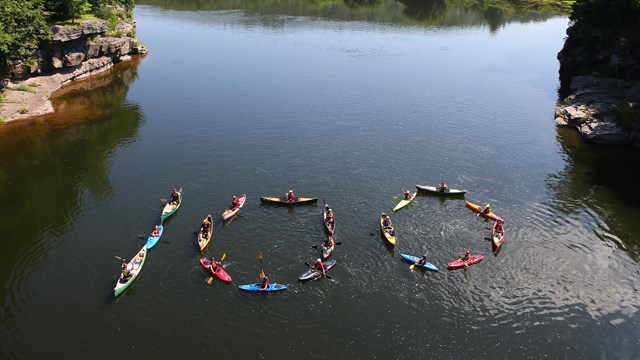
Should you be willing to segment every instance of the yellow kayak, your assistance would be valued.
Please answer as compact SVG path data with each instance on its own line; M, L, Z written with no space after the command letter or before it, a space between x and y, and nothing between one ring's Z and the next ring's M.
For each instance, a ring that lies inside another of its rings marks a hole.
M415 199L417 192L413 192L415 193L411 194L411 198L409 199L404 199L398 203L394 209L393 210L394 212L404 207L410 203Z

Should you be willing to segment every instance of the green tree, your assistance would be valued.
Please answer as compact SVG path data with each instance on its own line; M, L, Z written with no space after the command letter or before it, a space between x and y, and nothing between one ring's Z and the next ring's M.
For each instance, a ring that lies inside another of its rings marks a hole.
M15 60L19 60L28 59L40 41L48 36L47 27L43 13L42 4L39 0L2 0L0 3L0 68L3 68L11 64Z

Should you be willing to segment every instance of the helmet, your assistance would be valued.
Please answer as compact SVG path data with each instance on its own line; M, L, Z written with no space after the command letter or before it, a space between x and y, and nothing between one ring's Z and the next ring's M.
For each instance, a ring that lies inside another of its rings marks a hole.
M236 197L234 194L233 198L235 199Z
M425 259L428 257L425 255L423 255L422 258Z
M321 262L321 259L319 258L315 261L317 262Z
M486 204L485 208L490 208L490 204Z
M291 193L294 191L290 189L288 192Z
M467 249L466 254L470 254L470 250L468 250Z

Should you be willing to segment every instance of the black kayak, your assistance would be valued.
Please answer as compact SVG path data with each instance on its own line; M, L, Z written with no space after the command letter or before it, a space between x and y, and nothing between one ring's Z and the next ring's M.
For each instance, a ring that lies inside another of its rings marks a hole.
M468 191L464 190L454 189L450 189L443 191L438 187L423 185L416 185L416 188L421 191L436 195L445 196L450 196L463 195Z
M301 281L313 279L317 279L323 276L321 271L317 269L313 268L311 268L305 272L297 278ZM336 264L336 260L331 259L323 263L325 267L325 272L326 272L330 269Z

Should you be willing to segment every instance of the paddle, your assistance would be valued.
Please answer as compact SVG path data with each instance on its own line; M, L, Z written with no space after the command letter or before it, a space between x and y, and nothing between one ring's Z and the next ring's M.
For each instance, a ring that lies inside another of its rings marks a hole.
M263 269L263 265L262 258L263 260L263 255L262 251L259 251L258 256L259 261L260 259L260 265L261 271L259 277L261 279L263 279L265 276Z
M120 260L126 261L125 260L125 259L121 257L117 256L113 256L116 258Z
M318 247L322 245L320 245L312 245L311 247L316 249L320 248ZM335 245L342 245L342 242L335 242Z
M212 283L213 279L213 273L212 276L207 279L207 283L210 284ZM226 256L226 253L223 253L221 257L220 262L224 260ZM212 261L214 261L216 260L212 258ZM211 268L211 265L210 266Z
M409 269L411 270L415 269L414 268L417 264L417 262L409 266ZM425 255L426 257L426 254Z
M325 272L320 272L320 273L328 278L328 279L332 279L332 277L330 275L326 274L326 269ZM312 268L318 270L315 267L311 265L307 262L305 262L306 265Z

